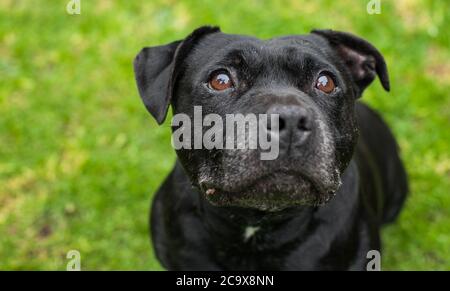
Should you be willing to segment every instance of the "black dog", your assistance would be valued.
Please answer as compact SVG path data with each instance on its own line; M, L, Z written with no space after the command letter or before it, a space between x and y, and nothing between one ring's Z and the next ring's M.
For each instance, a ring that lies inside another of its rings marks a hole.
M377 74L385 90L390 87L385 61L379 51L368 42L351 34L329 30L314 30L311 34L281 37L263 41L254 37L225 34L213 27L203 27L196 30L184 40L157 47L144 48L135 59L134 66L138 88L144 104L160 125L164 120L171 103L174 114L183 113L192 117L195 106L202 106L203 114L214 113L223 117L230 113L279 113L279 157L274 160L260 160L257 150L177 149L178 161L156 195L151 212L151 232L156 255L165 268L175 270L365 270L368 250L380 250L380 226L396 218L404 202L408 189L406 174L398 154L396 141L379 115L357 100Z

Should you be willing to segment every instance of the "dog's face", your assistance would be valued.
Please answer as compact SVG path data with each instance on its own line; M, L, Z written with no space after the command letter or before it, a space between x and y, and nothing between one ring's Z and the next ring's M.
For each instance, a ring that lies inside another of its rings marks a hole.
M273 132L270 123L263 130L278 141L279 155L274 160L261 160L260 150L240 149L194 149L180 148L177 154L192 183L215 205L243 207L274 211L297 205L321 205L333 197L340 185L340 175L346 168L352 157L358 134L354 110L355 101L378 74L385 89L390 89L385 62L379 52L367 42L352 35L328 30L316 31L309 35L280 37L268 40L260 40L252 37L220 33L217 28L203 27L195 31L183 41L179 41L163 46L143 49L135 59L135 72L139 90L146 107L160 124L164 121L170 102L175 114L185 114L194 120L194 106L201 106L203 115L216 114L226 120L226 114L278 114L278 132ZM209 128L200 129L203 133Z

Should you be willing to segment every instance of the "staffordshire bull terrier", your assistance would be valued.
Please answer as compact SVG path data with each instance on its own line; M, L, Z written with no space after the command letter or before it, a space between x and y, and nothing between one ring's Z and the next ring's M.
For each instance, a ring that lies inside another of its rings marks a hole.
M330 30L313 30L310 34L286 36L263 40L254 37L221 33L218 27L201 27L184 39L166 45L143 48L134 60L134 70L139 93L147 109L160 125L164 122L170 104L174 114L184 114L193 118L194 106L201 106L204 114L216 114L225 118L225 114L277 114L278 130L272 134L279 140L279 154L275 160L261 160L257 150L244 150L180 148L176 150L178 158L174 167L157 192L151 210L151 237L156 255L163 266L170 270L365 270L369 250L380 250L380 226L395 220L404 203L408 190L407 177L399 156L397 144L387 125L376 112L358 101L366 87L378 76L384 89L389 92L390 87L386 63L380 52L368 42L352 34ZM271 134L272 129L269 123L266 132Z

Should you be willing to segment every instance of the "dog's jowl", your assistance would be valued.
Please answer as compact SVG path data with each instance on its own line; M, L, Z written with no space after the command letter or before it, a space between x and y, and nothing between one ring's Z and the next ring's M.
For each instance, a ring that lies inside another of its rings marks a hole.
M174 132L185 126L207 137L213 125L231 114L244 116L264 114L277 117L277 121L258 124L258 136L268 136L277 143L276 158L261 159L261 149L194 146L194 138L185 139L176 149L178 158L172 171L156 193L151 210L151 236L156 255L164 267L170 270L366 270L368 251L380 249L380 226L395 220L404 202L408 189L406 174L400 159L396 142L387 126L378 114L358 101L366 88L377 76L386 92L390 89L387 67L382 55L372 44L351 34L329 30L315 30L306 35L293 35L264 40L249 36L226 34L213 27L201 27L185 38L166 45L144 48L135 58L134 67L139 93L147 109L159 124L164 123L170 104L174 115L194 120L195 108L200 107L203 115L213 116L215 121L199 128L194 121L184 125L178 122L171 127ZM227 141L228 130L219 130L210 141ZM244 134L244 140L248 141L250 135Z

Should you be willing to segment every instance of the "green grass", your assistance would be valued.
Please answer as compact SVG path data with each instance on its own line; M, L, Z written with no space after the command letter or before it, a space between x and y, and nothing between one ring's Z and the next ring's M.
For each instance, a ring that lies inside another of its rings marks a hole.
M142 105L135 86L131 63L135 55L143 46L163 44L183 37L202 24L219 24L224 32L256 35L263 38L288 34L305 33L314 28L331 28L355 33L369 40L381 50L386 58L391 77L392 91L385 93L377 80L366 92L364 100L380 111L392 128L398 139L410 178L411 195L398 222L383 231L384 253L382 265L384 269L409 270L450 269L450 130L450 40L448 26L450 22L450 6L448 1L415 0L383 1L381 15L367 15L365 1L356 1L348 4L344 1L188 1L158 0L141 3L129 1L82 1L81 15L68 15L65 11L66 1L36 1L0 0L0 269L42 269L65 270L67 252L72 249L80 250L82 268L96 270L123 269L161 269L150 248L147 219L152 195L172 167L175 157L170 145L168 123L159 128Z

